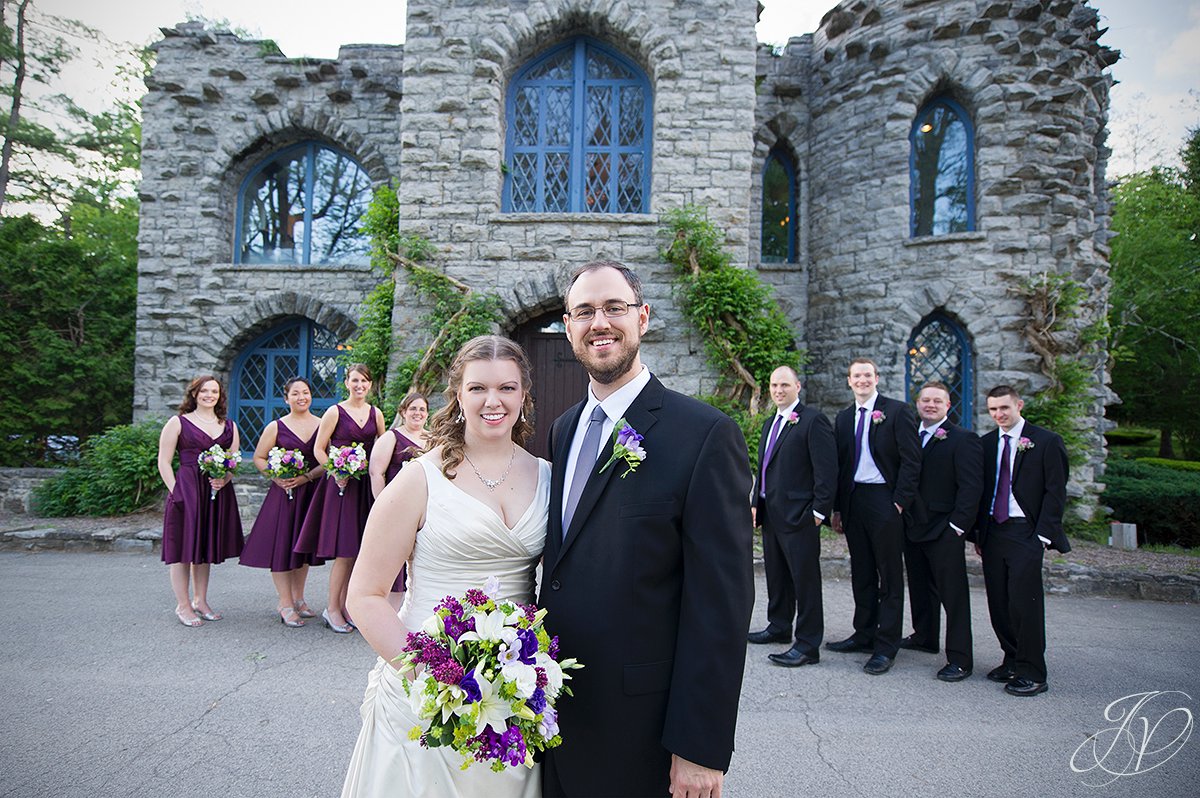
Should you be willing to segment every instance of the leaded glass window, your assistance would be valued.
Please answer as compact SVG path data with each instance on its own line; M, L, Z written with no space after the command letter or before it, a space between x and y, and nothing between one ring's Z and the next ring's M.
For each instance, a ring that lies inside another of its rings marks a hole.
M293 317L251 342L236 359L232 370L230 416L239 426L243 448L252 452L259 435L267 423L290 412L284 400L284 386L289 379L298 376L307 378L312 383L313 395L312 412L319 413L338 401L339 392L343 379L338 363L339 341L329 330L305 318Z
M766 262L796 262L798 256L797 235L798 224L797 213L797 179L794 161L786 151L777 147L769 153L763 173L761 261Z
M916 117L911 135L911 235L916 236L938 235L974 230L974 134L969 118L962 106L947 98L939 97L927 104Z
M950 390L951 409L949 415L951 421L969 429L973 427L973 403L974 397L970 340L962 328L942 313L933 313L917 326L909 340L906 356L906 380L909 397L914 400L922 385L930 381L944 382Z
M365 263L369 261L369 238L360 226L372 194L370 180L364 170L348 155L311 141L276 153L252 171L243 185L239 198L236 262L245 263L320 264L337 263Z
M539 57L517 74L512 84L508 104L508 130L504 209L513 212L644 213L647 209L650 163L651 96L648 82L642 72L626 58L582 36Z

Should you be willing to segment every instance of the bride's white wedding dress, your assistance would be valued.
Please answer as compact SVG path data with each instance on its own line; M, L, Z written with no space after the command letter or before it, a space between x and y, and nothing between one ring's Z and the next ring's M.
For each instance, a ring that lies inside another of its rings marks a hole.
M439 465L426 455L413 461L423 467L429 491L425 523L418 533L409 565L407 594L398 616L407 631L418 631L446 595L461 596L471 587L481 587L490 576L499 578L501 598L525 603L534 601L535 568L543 548L549 512L550 465L540 459L537 489L533 502L511 530L494 510L460 489L442 474ZM475 763L466 771L461 770L462 756L447 748L425 749L408 735L420 722L412 711L402 684L404 678L380 658L369 675L361 711L363 723L344 784L342 798L389 798L393 796L434 796L452 798L534 798L540 794L540 766L508 768L502 773L492 772L487 763Z

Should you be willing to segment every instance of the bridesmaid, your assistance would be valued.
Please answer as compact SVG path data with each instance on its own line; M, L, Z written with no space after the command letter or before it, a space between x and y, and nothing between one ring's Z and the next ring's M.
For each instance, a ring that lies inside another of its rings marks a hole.
M303 522L316 490L315 482L323 470L313 454L320 418L310 412L312 394L310 382L301 377L294 377L285 384L285 399L290 411L287 415L266 425L256 447L253 459L255 467L272 481L267 495L243 550L240 561L242 565L259 568L269 568L278 596L278 610L281 623L289 627L304 627L303 618L315 617L304 598L305 583L310 565L323 563L311 555L293 552ZM267 473L269 452L276 446L301 452L307 472L292 478L269 477ZM289 488L293 492L290 500L287 494Z
M318 488L306 515L294 550L298 553L312 555L321 560L335 560L330 571L327 607L322 614L325 625L337 633L350 633L354 628L345 616L345 596L351 572L360 547L363 531L373 500L368 479L336 479L329 475ZM362 444L370 460L374 441L385 429L383 412L366 401L373 380L366 364L354 363L349 366L345 381L350 398L329 408L321 418L314 447L315 458L322 466L329 460L329 447Z
M400 404L392 428L377 441L369 466L373 499L377 499L385 486L398 474L403 464L425 450L428 440L425 424L428 417L428 400L422 393L413 392L404 397ZM399 611L405 590L406 567L400 571L389 597L389 603Z
M226 417L226 397L220 381L212 375L203 375L191 380L177 415L166 422L160 435L157 462L159 473L168 490L164 511L161 559L169 564L171 585L177 601L175 612L180 624L196 628L206 621L217 621L223 617L209 605L207 595L211 565L239 555L243 545L243 533L235 494L230 486L231 476L214 479L203 476L198 467L198 456L216 443L228 450L239 451L240 439L236 425ZM179 454L179 470L172 473L172 457L177 449ZM215 499L210 499L212 490L216 492Z

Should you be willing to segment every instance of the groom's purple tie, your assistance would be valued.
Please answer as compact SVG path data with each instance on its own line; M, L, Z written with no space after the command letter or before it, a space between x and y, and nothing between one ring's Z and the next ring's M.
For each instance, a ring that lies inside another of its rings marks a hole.
M581 448L578 455L563 517L563 537L565 538L582 493L597 460L602 428L606 415L602 407L598 404L591 413Z
M856 427L855 434L855 445L854 472L857 472L861 457L863 444L862 439L865 422L866 407L860 407L858 410L859 416Z
M1008 521L1010 516L1009 505L1011 489L1010 453L1009 442L1010 438L1009 434L1002 434L1003 444L1000 460L999 471L992 515L996 522L1002 524Z
M761 466L760 483L760 495L765 497L766 479L766 470L771 458L781 425L782 416L777 413L775 417L775 421L770 431Z

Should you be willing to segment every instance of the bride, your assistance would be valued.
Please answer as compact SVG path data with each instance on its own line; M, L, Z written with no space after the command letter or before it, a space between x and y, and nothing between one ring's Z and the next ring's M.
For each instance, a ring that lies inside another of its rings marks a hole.
M500 580L500 598L530 604L534 599L535 566L543 547L549 509L550 465L519 447L532 432L531 375L527 356L517 344L500 336L480 336L464 344L450 368L447 405L433 417L429 452L411 462L381 493L367 522L361 551L350 582L347 602L357 627L380 657L369 676L361 712L363 723L344 784L342 798L382 798L386 796L463 796L532 797L540 794L540 766L493 772L483 762L461 770L462 756L446 747L425 749L408 735L418 723L392 661L402 653L407 633L417 631L446 595L460 596L494 576ZM407 559L409 568L406 601L397 615L386 599L398 572Z

